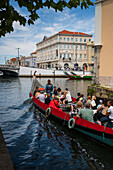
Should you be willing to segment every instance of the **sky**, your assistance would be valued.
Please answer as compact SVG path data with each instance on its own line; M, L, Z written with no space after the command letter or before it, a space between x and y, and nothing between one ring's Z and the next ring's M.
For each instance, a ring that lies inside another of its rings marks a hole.
M41 41L42 41L43 37L46 36L48 37L63 30L66 30L76 32L82 32L86 33L91 34L93 35L93 39L94 41L95 23L95 6L92 6L88 8L90 9L80 9L80 7L71 9L65 8L63 12L56 12L52 9L44 8L38 11L38 13L40 17L33 25L20 26L18 22L14 22L13 24L14 28L14 32L8 33L5 37L1 37L0 40L0 64L4 64L5 62L5 57L7 60L14 57L18 57L18 52L17 48L21 48L19 50L19 55L25 56L29 56L32 52L36 51L36 44ZM17 4L14 4L14 6L17 10L19 12L25 16L28 12L24 9L20 9ZM95 2L95 0L91 1Z

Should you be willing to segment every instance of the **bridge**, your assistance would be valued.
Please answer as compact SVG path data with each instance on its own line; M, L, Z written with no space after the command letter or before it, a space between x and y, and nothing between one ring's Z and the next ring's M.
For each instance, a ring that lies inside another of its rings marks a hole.
M0 70L3 74L3 76L10 76L15 77L13 76L17 77L19 74L19 69L21 69L17 66L4 65L0 65Z

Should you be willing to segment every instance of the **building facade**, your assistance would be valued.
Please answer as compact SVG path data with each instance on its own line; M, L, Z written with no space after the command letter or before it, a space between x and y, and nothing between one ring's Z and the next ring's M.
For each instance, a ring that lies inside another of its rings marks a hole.
M37 67L36 61L37 59L37 52L34 52L29 55L31 56L25 57L25 66L28 67Z
M113 26L113 18L112 20L113 12L113 0L96 0L95 7L95 67L94 69L96 82L99 83L99 78L102 77L106 78L109 77L113 77L113 55L112 51L113 45L113 30L112 32Z
M37 67L40 68L62 68L70 68L79 67L83 68L85 65L87 68L87 43L92 40L92 35L87 34L79 32L72 32L65 30L62 31L52 36L47 38L46 36L42 39L44 40L36 44L37 58Z

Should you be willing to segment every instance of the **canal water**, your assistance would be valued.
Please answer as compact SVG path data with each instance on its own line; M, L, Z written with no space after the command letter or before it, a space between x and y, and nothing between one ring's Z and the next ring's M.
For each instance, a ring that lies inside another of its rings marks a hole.
M81 134L76 132L69 131L69 129L62 125L52 120L46 120L44 116L39 111L35 110L33 105L28 100L29 96L29 92L32 84L32 78L0 78L0 126L4 135L7 146L13 163L14 169L18 170L21 169L25 169L29 170L36 169L44 170L49 169L93 169L113 169L113 151ZM51 78L52 83L58 87L62 87L63 92L67 86L72 95L72 96L76 96L77 92L81 92L87 95L87 86L91 84L91 81L85 81L69 80L65 78ZM39 80L44 86L46 83L48 78L40 78Z

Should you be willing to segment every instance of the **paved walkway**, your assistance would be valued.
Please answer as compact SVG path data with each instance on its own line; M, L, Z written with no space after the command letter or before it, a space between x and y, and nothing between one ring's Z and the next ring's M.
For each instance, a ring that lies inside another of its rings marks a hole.
M0 170L13 170L13 167L10 157L8 150L6 146L6 145L2 132L0 127Z

